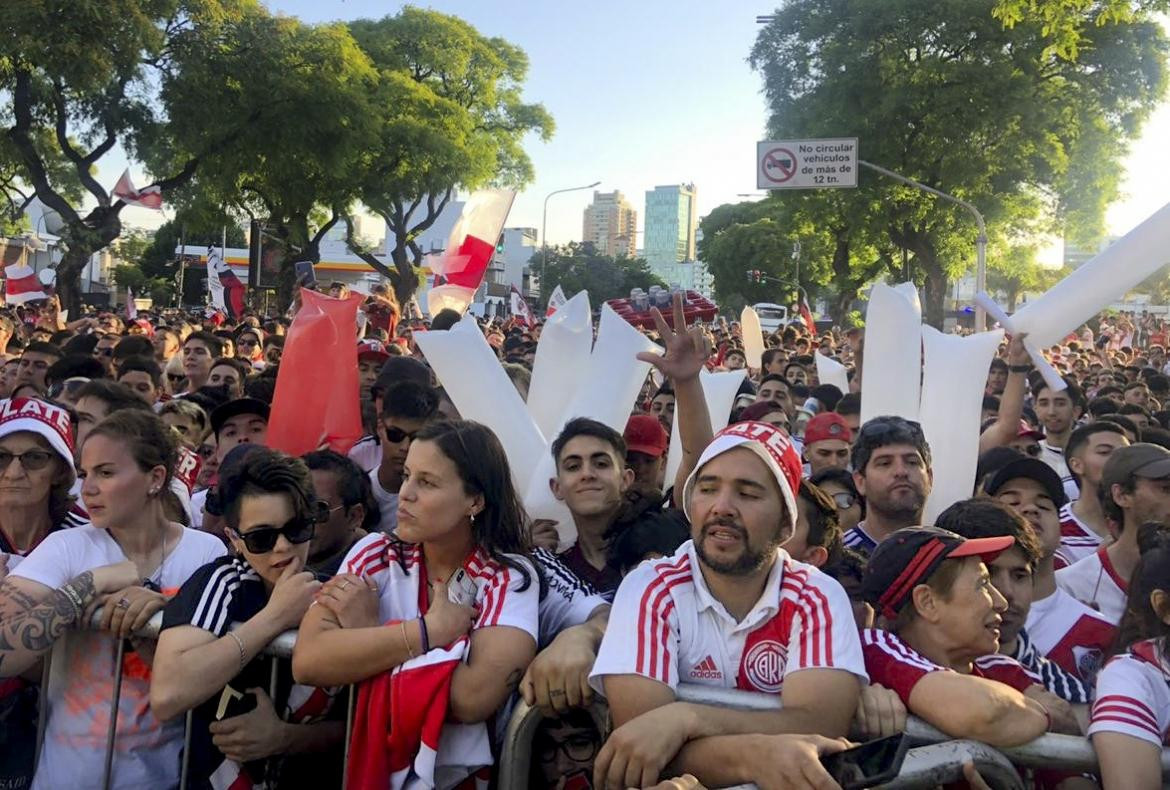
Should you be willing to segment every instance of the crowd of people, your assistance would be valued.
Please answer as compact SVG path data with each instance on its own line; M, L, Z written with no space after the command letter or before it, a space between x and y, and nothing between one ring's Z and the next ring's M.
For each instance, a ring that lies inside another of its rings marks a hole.
M97 312L66 323L55 300L0 312L0 788L100 788L164 788L261 788L388 787L497 787L502 733L520 699L545 714L531 744L531 788L839 787L820 760L860 741L901 733L912 714L954 738L1015 747L1050 731L1089 738L1100 763L1096 773L1020 769L1037 787L1159 788L1170 724L1170 362L1164 323L1147 315L1101 316L1044 354L1065 378L1057 390L1036 373L1021 336L1005 341L987 375L978 469L970 495L923 524L936 454L917 422L886 415L860 423L864 356L864 331L786 326L767 336L758 368L750 365L739 324L723 320L687 328L679 298L669 323L656 311L650 374L624 427L573 414L552 440L552 491L573 524L528 517L499 436L462 416L414 341L417 333L449 330L461 317L446 310L429 321L401 319L392 295L381 289L365 302L355 341L364 436L344 454L323 447L296 458L268 446L268 430L289 318L164 310L129 318ZM542 325L492 319L479 324L521 398L526 397ZM680 700L680 683L778 696L781 708L750 711ZM730 414L712 414L699 375L706 369L746 371ZM817 380L816 353L848 368L849 392ZM280 634L297 630L291 662L265 651ZM667 451L675 431L682 451L678 472L666 480ZM962 781L987 786L970 764ZM161 612L157 640L143 630Z

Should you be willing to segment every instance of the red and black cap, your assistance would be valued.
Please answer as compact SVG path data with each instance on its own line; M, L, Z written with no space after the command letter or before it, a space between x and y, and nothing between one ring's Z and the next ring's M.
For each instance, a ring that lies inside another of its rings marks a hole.
M892 619L911 601L911 593L917 585L927 582L944 560L976 556L988 563L1014 543L1013 536L1004 536L968 539L950 531L931 526L918 526L900 529L889 536L876 547L869 558L861 590L863 597L888 619Z

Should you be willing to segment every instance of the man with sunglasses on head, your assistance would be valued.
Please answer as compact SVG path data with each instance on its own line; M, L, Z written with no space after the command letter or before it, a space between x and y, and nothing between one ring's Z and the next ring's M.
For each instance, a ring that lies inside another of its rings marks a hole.
M896 416L880 416L872 419L863 425L857 435L852 451L855 485L866 502L866 519L847 532L844 539L845 546L865 554L872 552L886 537L899 529L920 524L925 504L932 488L931 449L919 424Z
M317 450L304 455L303 459L309 470L314 492L321 505L322 518L317 524L310 546L306 567L317 575L318 579L324 580L337 574L339 566L351 547L369 532L378 528L381 514L373 497L369 477L350 459L330 450Z
M369 474L372 490L380 511L379 529L388 534L393 532L397 525L397 513L398 493L403 481L403 473L406 456L413 438L424 426L438 416L438 396L432 388L416 381L402 381L388 387L381 397L382 406L377 425L381 451L381 462Z
M824 412L813 417L806 425L804 436L803 458L808 465L808 475L812 476L826 469L835 468L848 469L850 461L850 446L853 436L843 417L833 412Z

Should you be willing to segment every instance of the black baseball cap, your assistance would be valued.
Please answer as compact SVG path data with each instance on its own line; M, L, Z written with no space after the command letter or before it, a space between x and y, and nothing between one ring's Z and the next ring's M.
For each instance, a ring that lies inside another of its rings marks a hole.
M1164 448L1150 443L1136 443L1131 445L1115 449L1106 461L1102 476L1102 490L1107 491L1115 484L1124 484L1132 477L1151 479L1159 479L1170 478L1170 452Z
M217 438L227 420L240 415L257 415L267 422L270 416L270 405L258 399L245 397L229 401L214 409L209 417L214 433Z
M376 393L383 393L392 385L402 381L415 381L425 386L431 386L431 372L429 366L414 358L406 356L390 356L383 365L371 389Z
M1014 536L1004 536L967 539L953 532L932 526L917 526L897 530L879 544L871 553L861 585L862 596L887 618L892 620L910 601L912 592L917 585L926 582L946 559L955 559L976 556L988 563L1014 543Z
M1035 458L1023 456L1004 465L985 481L984 488L987 494L994 496L1010 480L1024 478L1032 480L1040 484L1058 509L1068 502L1060 476L1047 464Z

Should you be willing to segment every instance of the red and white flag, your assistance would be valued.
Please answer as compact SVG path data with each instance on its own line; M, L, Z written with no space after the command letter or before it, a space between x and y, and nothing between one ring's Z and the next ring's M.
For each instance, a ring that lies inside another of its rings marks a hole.
M13 264L5 267L5 302L10 305L17 304L23 304L28 302L48 298L41 283L32 268L25 264Z
M221 250L209 245L207 255L207 271L209 294L211 305L234 319L240 319L245 305L245 287L233 270L227 263Z
M129 204L157 210L162 210L162 198L161 187L156 185L146 187L141 190L136 189L131 180L128 167L117 182L112 191L114 196Z
M800 318L814 338L817 334L817 329L806 297L802 293L799 305Z
M550 296L546 313L546 318L551 316L567 302L567 300L561 286L558 284Z
M531 327L535 325L535 321L533 313L528 303L517 289L515 285L512 285L510 296L510 312L519 321L524 322L526 326Z
M433 256L430 263L431 270L438 277L444 278L446 282L431 289L428 293L428 309L433 317L440 309L449 308L464 312L484 278L516 193L510 190L481 190L472 194L465 204L449 236L445 252L440 256Z

